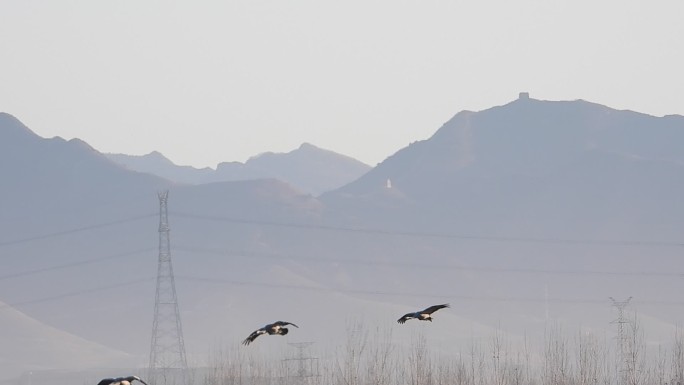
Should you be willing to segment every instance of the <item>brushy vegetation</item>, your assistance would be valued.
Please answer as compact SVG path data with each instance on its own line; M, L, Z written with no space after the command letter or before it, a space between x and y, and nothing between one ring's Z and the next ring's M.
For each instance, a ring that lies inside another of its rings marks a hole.
M378 329L368 330L357 324L347 330L347 339L329 359L316 360L315 364L297 368L285 360L263 360L247 355L239 349L231 350L231 354L220 352L212 355L208 369L194 372L188 377L194 385L317 385L321 384L338 385L596 385L684 385L684 336L680 333L675 334L670 346L646 347L643 333L636 319L628 324L622 345L615 338L601 338L585 332L566 333L559 327L552 327L546 331L544 341L533 350L528 341L512 346L501 333L495 333L487 343L472 343L466 350L447 355L432 352L424 335L417 336L408 347L394 343L391 331Z

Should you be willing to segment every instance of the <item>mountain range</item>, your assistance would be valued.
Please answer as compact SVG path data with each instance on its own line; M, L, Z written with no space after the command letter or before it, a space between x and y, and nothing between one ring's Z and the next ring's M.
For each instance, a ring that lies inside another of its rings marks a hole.
M461 352L467 341L487 341L494 330L502 330L512 339L541 337L549 320L610 334L613 329L609 298L634 298L633 306L648 322L644 328L654 344L667 338L684 316L680 310L681 230L684 226L684 207L679 203L684 193L684 116L657 117L581 101L542 101L523 94L515 101L481 111L460 111L427 139L416 141L365 172L362 164L337 155L316 174L309 167L321 150L307 144L288 154L264 154L235 167L251 170L238 178L234 171L182 169L154 153L155 162L134 165L133 158L102 154L81 141L39 137L9 114L0 114L0 272L0 316L34 320L21 322L38 338L72 338L79 343L84 365L120 365L122 359L145 363L149 348L157 264L159 192L168 188L172 254L188 355L197 364L219 341L234 346L255 328L280 318L299 324L288 340L316 342L322 354L340 344L351 322L392 328L396 340L407 344L425 325L395 326L399 315L438 302L452 302L452 309L442 311L425 336L436 349ZM6 380L39 366L38 359L25 352L12 360L0 356L0 371ZM263 354L285 350L280 340L268 339L251 350ZM268 175L250 172L276 164L286 168ZM12 330L2 328L0 338L6 342ZM49 359L54 367L73 367ZM344 166L356 165L355 177ZM308 186L296 179L307 174ZM74 349L61 352L78 357Z
M322 149L306 142L298 148L287 153L278 153L268 152L253 157L244 162L225 162L218 164L216 170L209 168L197 169L190 166L178 166L157 151L143 156L133 156L122 154L105 154L108 158L132 170L153 174L178 183L200 184L216 182L264 179L277 179L288 183L302 192L317 195L340 187L356 179L368 171L371 167L355 159L327 150Z

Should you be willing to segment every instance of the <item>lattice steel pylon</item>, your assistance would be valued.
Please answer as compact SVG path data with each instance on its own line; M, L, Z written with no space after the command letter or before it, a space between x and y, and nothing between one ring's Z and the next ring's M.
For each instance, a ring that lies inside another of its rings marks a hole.
M613 304L611 305L617 309L618 318L610 323L617 324L617 368L619 376L618 383L627 383L626 379L630 377L630 372L633 368L629 361L627 353L628 338L625 329L625 324L629 324L631 322L624 317L624 310L628 305L632 298L631 296L625 300L619 301L610 296L609 298Z
M295 347L299 351L296 357L285 359L282 361L292 361L297 362L297 367L295 373L291 374L288 367L287 377L288 385L303 385L310 384L312 380L314 381L320 376L318 373L318 358L316 357L305 356L305 350L313 344L313 342L301 342L297 343L288 343L288 345ZM308 369L306 364L308 361Z
M158 193L160 207L159 218L159 256L153 325L148 376L158 378L158 382L150 382L156 384L168 381L171 370L180 372L182 382L184 382L187 365L181 321L176 292L170 250L170 232L167 203L168 199L168 190ZM160 377L164 377L164 381L159 381ZM174 373L173 378L178 378Z

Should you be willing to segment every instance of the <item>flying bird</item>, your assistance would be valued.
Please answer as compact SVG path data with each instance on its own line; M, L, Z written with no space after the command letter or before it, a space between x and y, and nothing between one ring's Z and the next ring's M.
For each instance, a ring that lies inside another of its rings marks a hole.
M141 382L142 384L147 385L147 383L137 376L127 376L129 377L106 378L101 380L98 384L99 385L131 385L132 382L136 381L136 380Z
M401 324L403 324L410 319L417 319L423 321L428 321L432 322L431 314L440 309L450 307L450 304L443 304L431 306L421 311L406 314L396 321Z
M263 334L274 335L284 335L288 334L289 329L284 326L291 325L298 328L298 326L293 323L282 321L278 321L267 325L251 333L241 344L248 345L252 342L258 337Z

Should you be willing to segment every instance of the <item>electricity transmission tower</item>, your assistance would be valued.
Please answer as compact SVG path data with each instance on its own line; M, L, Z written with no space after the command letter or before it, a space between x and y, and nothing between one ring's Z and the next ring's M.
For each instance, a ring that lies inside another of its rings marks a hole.
M305 355L305 349L312 345L314 342L301 342L299 343L288 343L288 345L295 347L298 351L297 355L293 358L286 359L283 361L297 362L297 367L294 375L291 375L288 367L288 384L301 385L308 384L311 378L319 377L317 361L319 359L315 357L310 357ZM314 361L316 364L314 367Z
M624 311L632 298L631 296L625 300L620 301L616 300L612 297L609 297L612 303L612 306L617 308L618 318L610 323L617 324L617 365L618 373L623 380L629 376L628 371L632 369L627 353L628 347L628 337L625 328L625 324L631 323L625 318Z
M167 202L168 198L168 190L158 194L160 207L159 220L159 254L157 279L153 325L150 354L149 369L152 384L166 383L171 372L180 372L181 379L184 383L187 364L181 322L178 305L171 259Z

